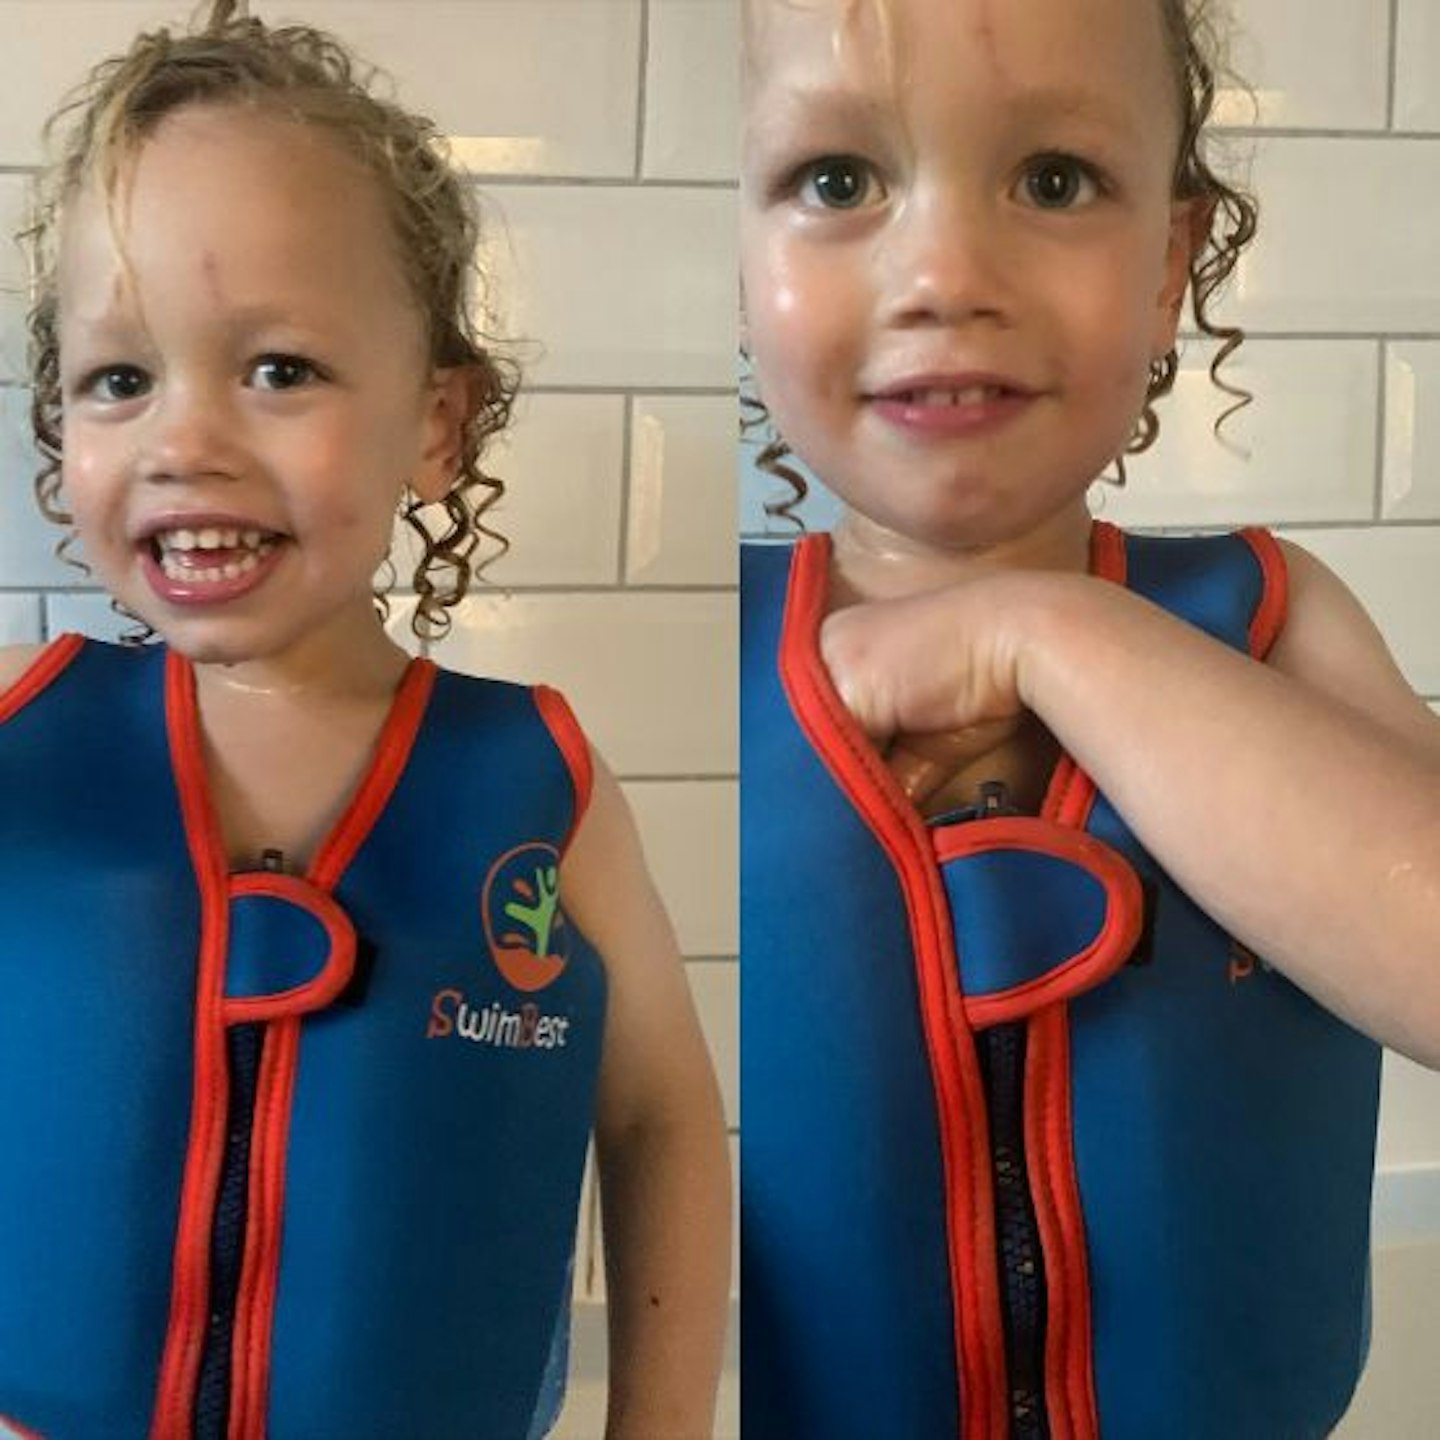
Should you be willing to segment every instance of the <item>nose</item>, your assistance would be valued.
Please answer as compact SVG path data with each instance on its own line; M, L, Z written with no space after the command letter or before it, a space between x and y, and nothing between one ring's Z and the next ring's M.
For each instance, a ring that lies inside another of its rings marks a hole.
M1003 231L1002 218L982 195L971 194L957 184L915 189L887 226L882 239L885 319L896 326L955 325L980 318L1005 323L1011 315L1013 255Z
M161 482L223 476L232 472L232 428L226 400L218 387L180 379L162 381L140 441L139 467L143 479Z

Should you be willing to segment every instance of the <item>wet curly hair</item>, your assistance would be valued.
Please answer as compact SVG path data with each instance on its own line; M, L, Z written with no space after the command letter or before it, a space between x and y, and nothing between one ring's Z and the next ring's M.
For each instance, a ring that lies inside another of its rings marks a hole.
M1173 198L1200 201L1209 218L1208 232L1190 260L1189 293L1195 324L1208 337L1221 342L1208 369L1214 384L1233 400L1214 423L1217 435L1226 420L1253 401L1251 393L1222 377L1221 368L1244 341L1242 327L1217 323L1211 309L1257 230L1259 208L1253 196L1215 171L1206 155L1205 134L1214 110L1217 74L1223 72L1226 49L1221 27L1220 0L1160 0L1166 46L1171 61L1180 108L1181 132L1174 170ZM794 510L807 494L807 479L790 460L791 449L775 431L763 401L748 380L741 381L740 426L742 439L759 438L761 447L755 459L756 467L786 484L790 494L765 506L769 515L801 524ZM1116 483L1125 481L1124 456L1143 452L1155 443L1161 425L1154 404L1173 390L1180 365L1175 347L1152 366L1143 407L1123 454L1116 459ZM888 16L882 9L883 33L888 35Z
M203 24L182 33L164 29L139 35L127 52L99 64L47 122L44 136L53 155L37 183L32 219L19 236L31 259L32 295L28 321L32 432L42 461L33 484L44 516L70 529L73 523L62 502L63 416L59 358L57 264L59 235L68 201L93 177L113 206L136 152L167 116L191 105L244 107L324 129L374 177L393 225L397 259L424 325L430 366L466 370L470 403L456 475L443 500L427 506L407 490L400 514L420 543L421 557L412 576L417 603L411 624L419 639L443 638L472 578L509 546L484 517L504 493L504 483L480 464L488 442L509 424L519 380L518 366L473 318L480 295L476 253L481 227L474 197L449 162L435 124L374 93L379 71L358 62L333 36L303 25L271 26L238 12L237 0L214 0ZM65 556L74 538L73 531L56 548ZM388 611L383 591L375 596L382 615Z

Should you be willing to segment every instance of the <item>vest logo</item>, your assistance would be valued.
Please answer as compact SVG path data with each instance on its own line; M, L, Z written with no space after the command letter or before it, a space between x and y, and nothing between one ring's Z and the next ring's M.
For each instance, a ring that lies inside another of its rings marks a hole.
M569 959L565 918L559 907L559 854L555 847L539 842L528 842L512 849L495 861L484 883L480 902L487 947L498 970L513 987L524 992L540 991L552 983L564 970Z
M533 1002L526 1002L516 1010L508 1010L496 1001L478 1009L470 1004L461 990L447 987L434 995L426 1035L427 1039L445 1038L454 1035L471 1042L500 1049L547 1050L565 1048L570 1021L568 1017L544 1015Z

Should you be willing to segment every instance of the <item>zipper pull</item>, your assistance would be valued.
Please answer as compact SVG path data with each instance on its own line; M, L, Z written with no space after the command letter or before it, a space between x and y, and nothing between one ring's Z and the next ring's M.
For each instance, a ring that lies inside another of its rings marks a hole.
M288 873L284 854L282 850L274 848L268 848L262 851L260 859L260 869L264 872L276 874L283 874Z
M973 821L1020 815L1021 811L1011 803L1008 788L1004 781L984 781L977 785L977 803L931 816L926 823L931 828L939 828Z

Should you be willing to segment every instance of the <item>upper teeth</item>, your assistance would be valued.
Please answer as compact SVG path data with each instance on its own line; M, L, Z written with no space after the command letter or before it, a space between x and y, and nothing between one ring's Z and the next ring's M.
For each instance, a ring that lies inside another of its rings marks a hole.
M979 404L996 397L1002 393L1000 386L972 385L961 388L927 388L909 392L906 397L909 403L920 406L954 406Z
M198 530L178 529L160 532L156 538L163 550L217 550L243 547L255 551L270 537L267 532L257 529L206 527Z

